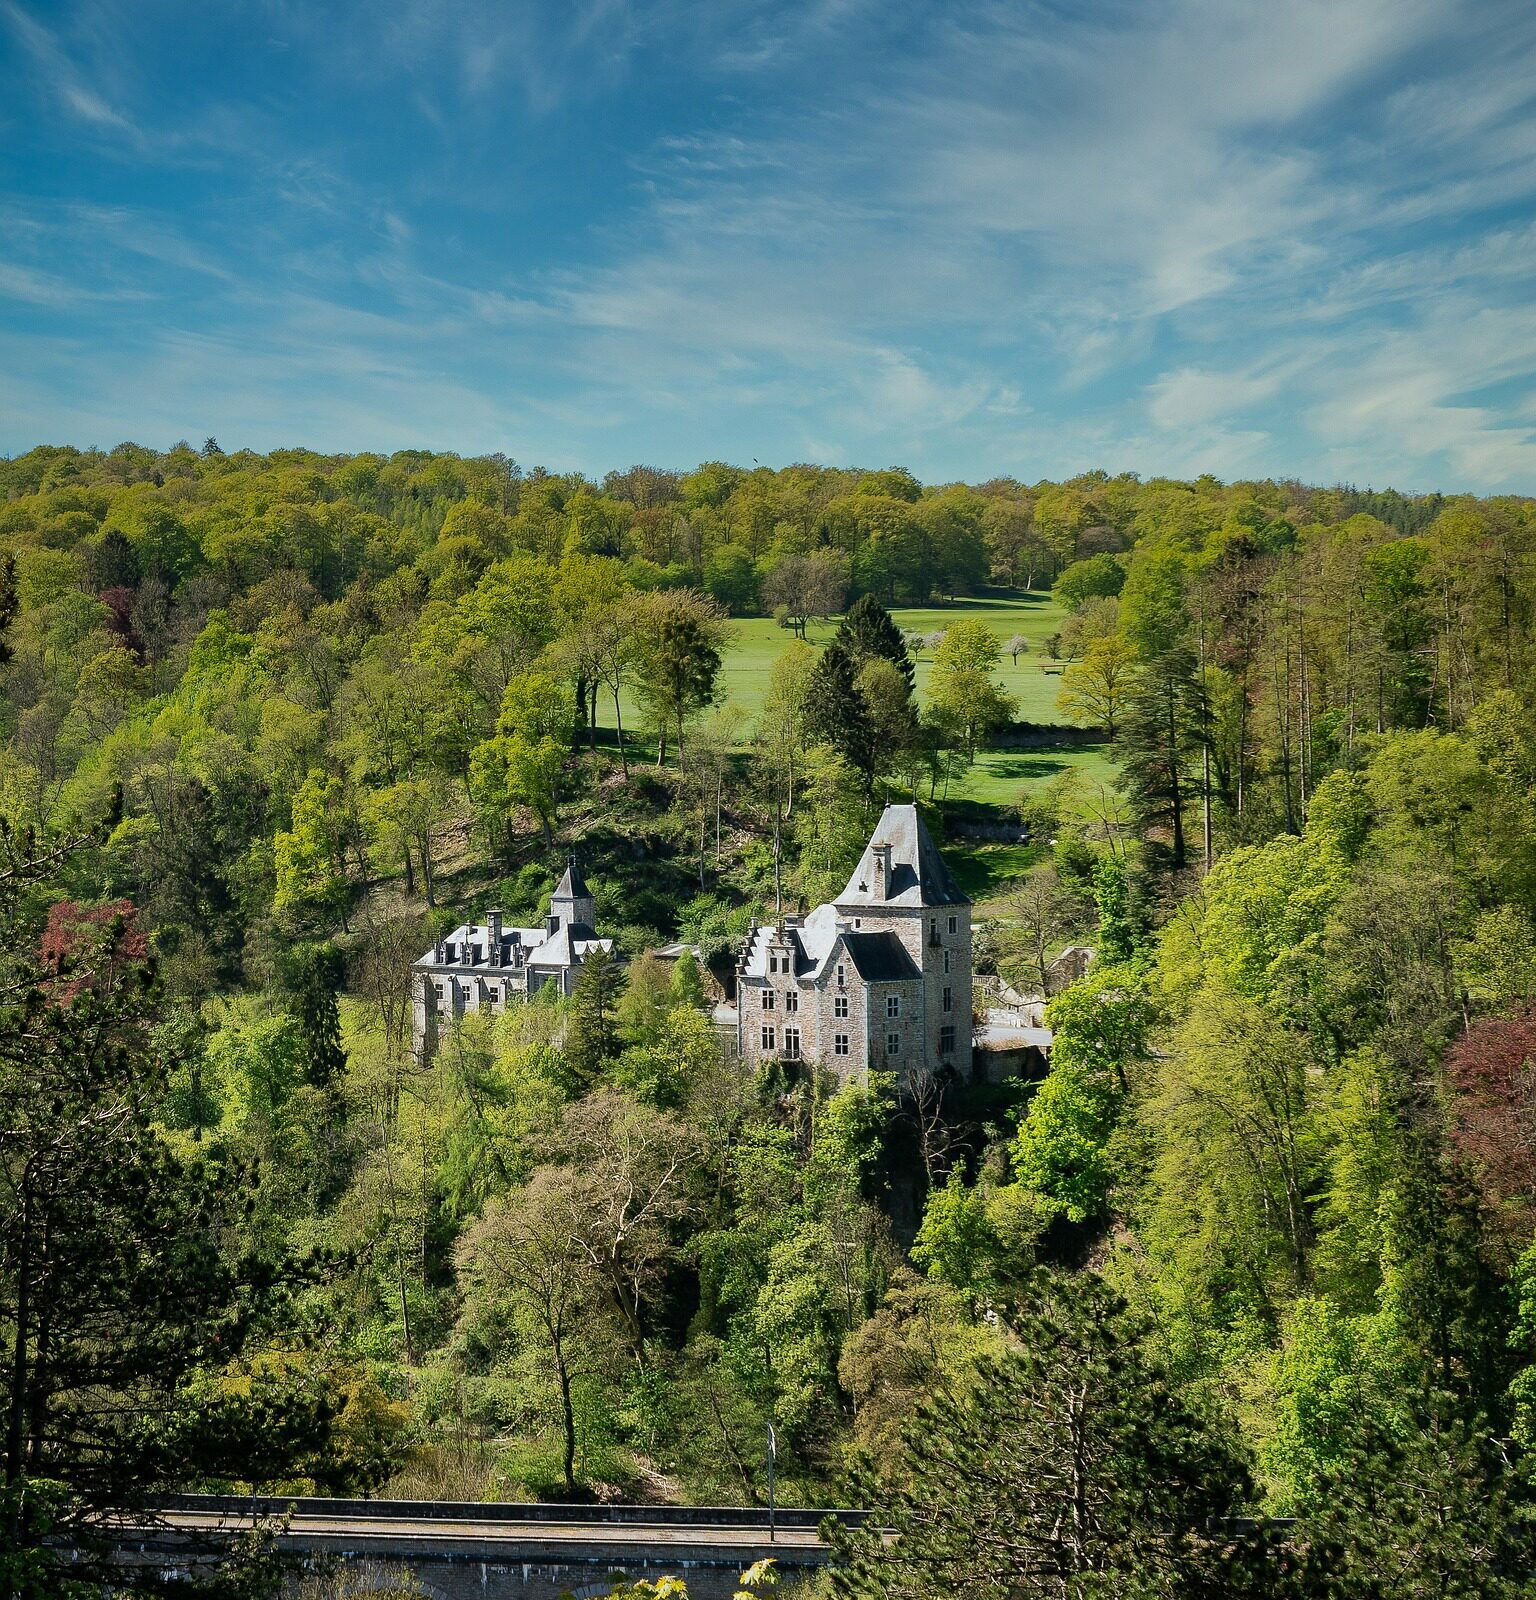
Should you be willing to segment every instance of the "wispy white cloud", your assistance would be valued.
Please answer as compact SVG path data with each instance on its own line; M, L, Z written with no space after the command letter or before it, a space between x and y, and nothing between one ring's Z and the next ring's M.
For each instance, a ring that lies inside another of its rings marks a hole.
M0 16L30 59L34 68L55 100L78 119L100 130L127 136L135 145L143 142L140 130L129 118L110 104L86 78L54 33L38 21L15 0L0 0Z
M623 457L897 460L935 477L1064 471L1088 465L1502 486L1536 482L1530 441L1536 187L1536 13L1516 0L1162 0L1077 7L974 0L938 8L921 0L604 0L303 5L268 0L261 22L285 46L257 88L223 102L189 101L163 129L137 94L15 0L0 3L33 74L85 133L135 147L142 161L206 161L211 178L179 211L105 200L26 208L26 227L7 233L11 297L45 317L77 287L102 313L95 394L77 380L78 347L27 329L28 351L101 427L142 413L152 383L166 427L271 440L312 422L316 441L357 445L415 438L601 466Z

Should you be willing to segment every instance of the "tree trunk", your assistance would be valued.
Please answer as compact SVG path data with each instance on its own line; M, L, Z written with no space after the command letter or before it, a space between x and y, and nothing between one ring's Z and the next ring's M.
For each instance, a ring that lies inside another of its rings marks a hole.
M1209 703L1207 691L1205 626L1202 612L1199 637L1203 784L1203 846L1205 871L1209 874L1213 865L1212 783L1211 768L1211 742Z
M431 851L430 828L423 828L420 841L423 870L423 877L426 902L429 907L435 906L434 879Z
M619 689L615 679L613 693L616 721L616 733L623 777L627 781L629 775L627 763L627 756L624 739Z
M403 1260L403 1249L399 1241L397 1231L396 1246L397 1268L397 1286L402 1322L402 1332L407 1364L414 1364L414 1352L408 1301L407 1283ZM395 1224L398 1230L398 1218Z
M20 1230L15 1269L15 1331L11 1365L10 1402L6 1433L5 1480L8 1486L14 1485L24 1472L23 1450L27 1412L28 1374L27 1354L31 1335L31 1293L32 1237L30 1176L24 1172L21 1181L20 1208ZM11 1510L13 1532L18 1535L12 1548L21 1548L19 1539L21 1508L19 1498Z
M567 1493L574 1498L576 1491L574 1472L577 1439L572 1398L572 1386L570 1374L556 1344L556 1368L561 1400L564 1437L563 1470Z
M1179 770L1179 741L1177 691L1175 685L1169 681L1167 704L1169 715L1169 784L1172 813L1173 842L1172 849L1172 866L1175 871L1181 870L1186 863L1187 852L1183 816L1183 794Z
M42 1458L48 1399L48 1374L50 1354L52 1311L48 1290L50 1247L50 1230L46 1216L42 1226L40 1286L40 1312L32 1368L28 1423L27 1472L34 1475L38 1474Z

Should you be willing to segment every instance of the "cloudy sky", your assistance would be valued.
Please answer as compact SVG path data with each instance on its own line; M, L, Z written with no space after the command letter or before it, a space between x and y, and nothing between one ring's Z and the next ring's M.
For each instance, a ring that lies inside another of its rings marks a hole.
M1087 467L1536 493L1536 5L1522 0L1100 0L1075 5L953 0L215 0L0 1L0 453L51 440L109 446L123 439L385 450L416 444L594 471L638 461L678 467L706 458L909 466L925 479L1061 476Z

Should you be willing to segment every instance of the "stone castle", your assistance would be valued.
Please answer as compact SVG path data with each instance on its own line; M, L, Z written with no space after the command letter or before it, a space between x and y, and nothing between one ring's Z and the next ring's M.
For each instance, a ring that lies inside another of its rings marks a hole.
M598 947L611 954L614 940L596 934L594 901L574 862L570 863L555 890L544 926L533 928L505 926L500 910L489 911L485 924L463 924L444 936L412 966L413 1048L419 1059L432 1055L441 1033L466 1013L503 1010L509 1003L527 1000L553 981L559 994L570 996L583 961Z
M742 953L737 974L737 1021L739 1053L746 1062L815 1061L844 1076L869 1070L896 1073L899 1082L949 1069L964 1080L972 1076L972 971L971 904L955 883L914 805L888 806L846 887L834 902L753 930Z

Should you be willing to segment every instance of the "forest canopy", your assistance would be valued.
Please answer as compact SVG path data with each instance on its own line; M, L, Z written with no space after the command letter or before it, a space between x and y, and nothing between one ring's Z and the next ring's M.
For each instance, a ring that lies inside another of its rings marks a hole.
M0 1155L0 1337L12 1541L172 1486L478 1496L611 1494L759 1503L773 1424L783 1494L825 1505L852 1486L904 1528L905 1567L847 1540L845 1593L936 1593L1007 1558L984 1537L998 1515L1050 1537L1038 1484L1059 1482L1074 1367L1129 1376L1092 1419L1096 1470L1122 1484L1159 1462L1168 1496L1112 1499L1065 1559L1151 1585L1202 1582L1233 1554L1146 1537L1146 1521L1294 1515L1346 1594L1490 1593L1527 1558L1536 1392L1536 501L1089 473L1061 482L924 485L905 469L634 467L593 480L485 457L226 452L42 447L0 464ZM708 1020L749 920L835 893L892 798L917 798L977 902L977 972L1043 1000L1053 1048L1038 1080L985 1085L739 1067ZM411 1054L408 968L442 931L493 905L536 918L569 851L578 851L620 960L586 966L575 994L456 1024L430 1062ZM119 1342L122 1420L80 1445L100 1329ZM1048 1461L1029 1481L955 1486L954 1439ZM1024 753L1007 802L946 801L948 782L1003 745ZM757 706L733 705L720 682L747 625L773 638ZM1052 622L1007 638L960 601L1026 595ZM1019 713L1019 658L1058 699L1046 730ZM83 1195L46 1154L61 1148L95 1176ZM1102 766L1031 756L1077 740ZM145 1265L176 1239L175 1271L159 1284ZM56 1479L45 1517L22 1490ZM99 1250L43 1248L97 1230Z

